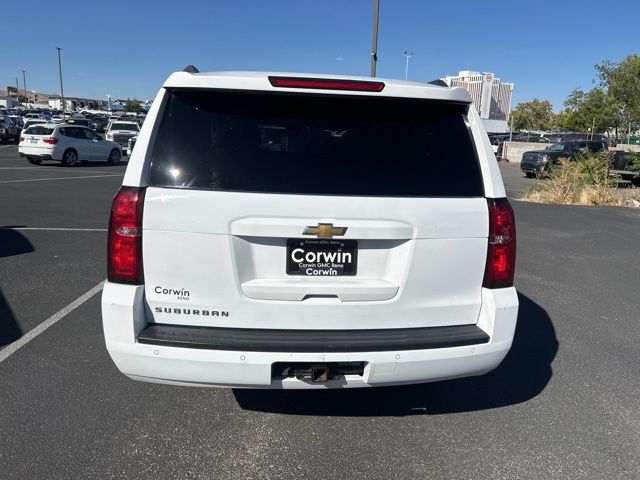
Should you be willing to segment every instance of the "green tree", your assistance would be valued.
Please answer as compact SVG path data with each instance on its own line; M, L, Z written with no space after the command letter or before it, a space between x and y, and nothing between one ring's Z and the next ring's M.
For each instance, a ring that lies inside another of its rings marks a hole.
M593 128L594 132L605 133L610 136L615 135L622 122L621 105L606 91L601 87L597 87L586 93L580 89L574 89L564 102L564 109L556 117L556 124L561 130L570 131L588 132Z
M135 99L132 100L128 98L124 105L125 111L132 112L137 112L141 110L141 103L139 100Z
M528 102L518 104L512 113L514 129L519 130L548 130L553 128L555 119L551 103L546 100L540 100L536 98Z
M600 86L605 89L610 96L618 103L621 112L621 116L624 120L627 127L633 130L637 129L640 124L640 55L633 54L628 56L619 63L616 63L606 60L595 66L599 79Z

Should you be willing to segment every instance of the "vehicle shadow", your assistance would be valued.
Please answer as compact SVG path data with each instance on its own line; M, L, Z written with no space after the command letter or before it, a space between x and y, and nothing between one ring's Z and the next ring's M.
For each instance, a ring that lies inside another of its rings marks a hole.
M0 290L0 348L11 343L20 338L23 334L7 301L1 289Z
M18 231L12 229L21 227L12 225L13 226L0 226L0 258L1 258L29 253L34 251L34 247L28 239Z
M18 231L10 229L12 227L0 227L0 258L3 258L32 252L35 250L31 242ZM1 289L0 290L0 347L4 346L16 340L21 337L23 333L19 326L11 309Z
M504 361L493 371L483 376L410 386L318 391L295 391L234 389L233 393L240 407L247 410L294 415L356 416L384 416L433 415L491 409L525 402L533 398L543 391L552 376L551 364L558 350L558 343L551 319L543 308L524 295L519 294L520 305L517 326L512 347Z
M128 162L128 157L123 157L120 163L117 164L113 164L106 161L82 161L78 162L75 166L71 167L64 165L60 162L56 161L43 161L40 166L54 167L58 167L64 169L74 168L79 167L84 169L88 168L103 167L119 167L126 166Z

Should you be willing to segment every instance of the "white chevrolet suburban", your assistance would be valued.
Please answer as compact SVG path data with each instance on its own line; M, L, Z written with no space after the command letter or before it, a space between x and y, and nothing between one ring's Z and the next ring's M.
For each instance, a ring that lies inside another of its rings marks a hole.
M102 294L102 316L107 349L120 371L135 380L183 385L267 388L335 388L409 384L483 374L497 367L511 347L519 305L513 282L515 263L515 221L487 135L466 90L386 79L289 74L234 72L200 73L192 67L169 76L155 99L128 164L123 185L113 200L108 235L108 279Z

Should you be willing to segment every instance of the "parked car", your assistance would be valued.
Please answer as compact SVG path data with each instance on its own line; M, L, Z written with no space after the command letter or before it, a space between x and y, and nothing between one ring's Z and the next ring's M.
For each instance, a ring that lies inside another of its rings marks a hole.
M127 154L128 140L139 133L141 127L134 121L122 121L118 120L110 123L107 127L106 132L106 138L117 143L121 146L123 151Z
M23 131L30 127L30 126L49 123L44 119L39 118L33 119L35 118L31 118L29 119L25 119L23 129Z
M95 117L90 120L91 122L91 126L96 132L100 133L104 133L106 129L108 122L106 118L104 117Z
M610 174L618 179L621 184L632 184L635 186L640 186L640 170L637 165L638 154L627 151L615 151L612 155L611 167Z
M515 221L482 124L467 91L377 78L284 76L266 73L194 73L191 67L167 78L142 129L121 188L113 200L108 235L108 279L102 293L102 318L107 349L119 370L136 380L183 385L274 388L337 388L417 383L482 374L496 368L510 349L516 324L518 299L513 283L515 263Z
M73 125L83 126L91 128L93 123L89 120L85 118L74 118L76 117L72 118L66 119L66 124Z
M524 152L521 160L520 169L527 177L532 178L539 175L547 170L550 166L558 163L561 158L566 158L571 160L575 160L576 156L582 153L590 152L597 153L607 150L607 144L603 141L565 141L551 145L544 150Z
M19 130L17 126L11 118L7 115L2 115L4 116L0 116L0 142L8 142L17 140L19 137Z
M115 164L120 162L122 155L121 148L117 143L105 140L88 127L49 123L49 124L34 125L24 130L19 143L19 155L26 158L31 164L39 164L44 160L53 160L62 162L65 166L73 166L82 161L93 161L100 160Z

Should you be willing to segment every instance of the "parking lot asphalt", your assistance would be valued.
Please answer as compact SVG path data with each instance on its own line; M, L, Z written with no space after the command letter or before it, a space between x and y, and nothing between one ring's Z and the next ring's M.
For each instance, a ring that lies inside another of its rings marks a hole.
M640 479L640 348L637 240L640 236L640 212L632 209L543 205L514 201L518 224L518 266L516 282L522 304L512 352L496 371L482 377L407 387L325 392L283 392L172 387L134 382L120 375L107 355L102 334L98 293L0 362L0 479L102 478L382 478L452 478L529 479L549 478ZM17 156L16 146L0 146L0 354L86 292L105 279L105 230L110 202L121 182L125 166L87 165L68 169L51 163L32 167ZM509 195L518 199L529 183L514 165L500 165Z

